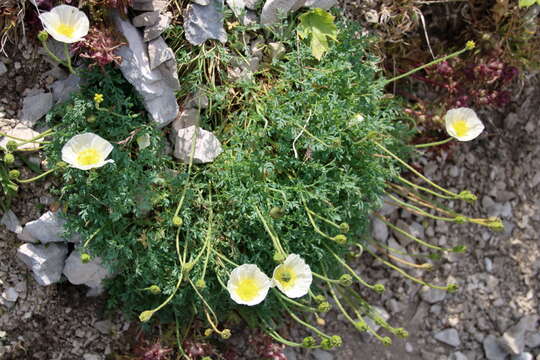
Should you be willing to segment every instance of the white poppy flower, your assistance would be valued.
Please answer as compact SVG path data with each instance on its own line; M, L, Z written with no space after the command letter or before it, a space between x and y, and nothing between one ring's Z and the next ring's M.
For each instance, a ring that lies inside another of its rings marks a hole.
M81 11L76 7L68 5L60 5L51 9L51 11L42 13L39 17L46 31L57 41L70 44L80 41L83 37L87 35L89 28L89 20L85 13Z
M234 269L231 273L228 281L227 288L231 297L236 303L251 306L261 303L265 298L271 286L271 281L255 264L244 264Z
M463 108L450 109L445 116L445 123L446 129L449 135L460 141L468 141L472 140L480 135L484 129L484 125L472 109L461 107Z
M291 254L286 259L283 264L277 266L274 271L273 276L273 283L286 295L291 298L296 298L301 297L307 294L310 288L312 281L312 273L310 268L300 256L295 254Z
M100 167L108 163L115 162L112 160L105 160L113 149L113 147L109 142L97 135L92 133L83 133L85 134L76 135L67 142L62 149L62 160L71 166L82 170L86 170Z

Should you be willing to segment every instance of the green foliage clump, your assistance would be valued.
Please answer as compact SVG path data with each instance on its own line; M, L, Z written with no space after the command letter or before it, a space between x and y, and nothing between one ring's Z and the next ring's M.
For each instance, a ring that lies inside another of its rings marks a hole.
M279 318L284 309L278 293L271 291L264 303L252 308L237 305L229 298L225 285L234 264L255 263L267 274L271 274L275 266L276 247L272 237L277 237L285 252L302 256L315 272L337 280L347 271L335 257L343 258L351 244L362 245L370 211L380 206L386 182L397 177L400 165L393 159L380 154L379 144L397 154L407 154L408 128L400 122L400 106L384 94L384 81L378 78L376 59L367 54L365 39L357 38L355 30L343 26L338 41L320 61L313 59L310 47L303 43L273 66L277 76L269 83L246 86L243 90L254 96L235 111L224 113L208 111L203 118L202 127L211 127L222 142L224 151L212 164L190 166L172 161L163 148L163 134L154 128L141 113L142 107L118 72L108 68L104 74L96 70L86 74L86 87L73 101L49 114L49 121L57 128L54 140L47 148L48 160L54 163L60 160L61 147L73 136L85 132L94 132L115 145L111 157L115 162L89 172L68 168L63 174L63 183L57 190L64 207L70 233L80 233L87 254L101 257L116 276L109 281L110 306L122 308L128 315L149 319L157 307L161 310L155 314L165 320L188 321L195 317L206 321L216 315L219 322L236 310L249 322L265 328ZM136 140L141 135L150 137L150 146L140 149ZM92 100L95 93L102 93L105 99L98 110ZM313 293L320 294L327 291L314 282ZM311 307L310 299L301 299L300 303ZM168 306L158 307L169 299Z

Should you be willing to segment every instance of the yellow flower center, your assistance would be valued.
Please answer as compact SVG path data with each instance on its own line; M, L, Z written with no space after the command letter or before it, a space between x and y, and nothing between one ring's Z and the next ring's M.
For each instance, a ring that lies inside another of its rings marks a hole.
M102 158L102 157L101 153L97 150L93 148L88 148L78 152L76 160L79 165L94 165L100 162Z
M73 35L75 31L75 27L74 26L61 23L56 27L56 31L61 34L65 36L70 38L74 36Z
M297 275L291 268L284 265L280 265L276 271L275 276L276 280L286 289L293 287L296 282L297 278Z
M244 301L250 301L254 299L259 293L261 289L259 285L254 279L249 278L245 279L239 281L237 288L237 295Z
M457 137L461 137L466 136L469 130L469 127L466 121L464 120L458 120L453 123L453 127Z

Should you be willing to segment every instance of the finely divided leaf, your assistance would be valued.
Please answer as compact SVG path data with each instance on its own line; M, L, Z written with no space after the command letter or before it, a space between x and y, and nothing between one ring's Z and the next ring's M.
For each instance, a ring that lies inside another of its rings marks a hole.
M320 60L322 57L329 49L328 38L337 41L337 28L334 22L334 16L324 10L319 8L315 8L305 13L299 17L300 23L297 29L298 34L303 40L311 36L311 43L312 53L314 57Z

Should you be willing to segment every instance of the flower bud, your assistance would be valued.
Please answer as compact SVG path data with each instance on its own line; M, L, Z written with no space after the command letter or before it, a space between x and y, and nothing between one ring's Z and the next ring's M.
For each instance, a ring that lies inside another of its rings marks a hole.
M46 42L48 39L48 35L47 31L43 30L39 32L37 36L38 40L42 42Z
M458 284L449 284L447 287L447 291L450 293L456 292L458 289L459 288Z
M183 222L182 218L178 216L174 216L172 220L173 225L177 227L178 227L182 226Z
M388 346L392 345L392 341L390 337L386 336L384 337L383 337L381 341L383 345Z
M376 284L373 286L373 290L378 293L383 293L385 290L385 286L382 284Z
M313 337L309 336L307 337L305 337L302 342L302 345L307 348L313 347L317 345L316 341Z
M9 178L13 180L18 179L20 176L20 171L16 169L14 169L9 171Z
M326 301L326 297L325 296L320 294L321 295L316 295L314 298L315 301L319 303L321 303L325 301Z
M224 329L220 334L223 339L228 339L230 338L232 334L231 335L231 330L229 329Z
M86 121L89 123L95 123L96 120L96 116L94 115L90 115L86 117Z
M284 213L282 209L278 207L273 207L270 211L269 213L272 218L277 219L282 217Z
M193 269L194 265L192 262L187 262L182 265L182 270L184 273L184 275L186 275Z
M320 344L321 348L325 350L329 350L333 348L333 347L332 343L329 338L326 338L322 340Z
M3 160L5 164L10 165L14 163L15 159L14 155L11 153L6 153L4 156Z
M339 279L339 281L340 285L348 287L352 285L352 279L351 275L347 274L343 274Z
M344 235L343 234L339 234L332 238L332 240L336 241L338 244L343 245L347 242L347 237Z
M452 250L452 252L457 253L462 253L466 251L467 250L467 246L463 245L459 245L455 246Z
M333 335L332 337L331 335L330 341L333 346L334 347L338 347L342 346L343 342L341 337L338 335Z
M13 140L9 140L6 145L6 149L11 152L17 150L18 146L17 142L16 142Z
M198 279L200 280L197 280L195 284L197 288L202 289L204 289L206 286L206 284L204 280L202 279Z
M142 322L146 322L150 320L153 315L154 312L150 310L151 311L143 311L139 316L139 320Z
M208 356L204 356L204 357L200 359L202 360L212 360L212 358Z
M331 306L329 302L321 302L317 307L317 311L323 313L324 313L328 312L331 308Z
M209 328L207 328L204 332L204 336L208 337L212 335L213 333L213 329Z
M398 337L403 338L407 338L409 335L408 331L402 328L397 328L396 330L395 328L395 333Z
M455 217L455 222L459 224L463 224L463 223L467 222L467 218L465 216L459 215Z
M343 223L339 224L340 231L344 233L347 233L350 229L350 227L348 223Z
M91 259L91 256L87 253L83 253L81 254L80 255L80 259L83 264L84 264L88 263Z
M494 217L488 219L489 221L489 223L487 225L491 230L499 232L504 230L504 225L500 218Z
M362 320L363 321L358 321L355 323L355 327L358 331L363 332L369 331L368 330L368 325Z
M161 290L159 286L155 285L151 285L148 289L152 294L157 295L161 293Z
M467 190L460 192L458 196L460 197L459 198L467 202L472 203L476 202L477 201L477 197L469 191Z

